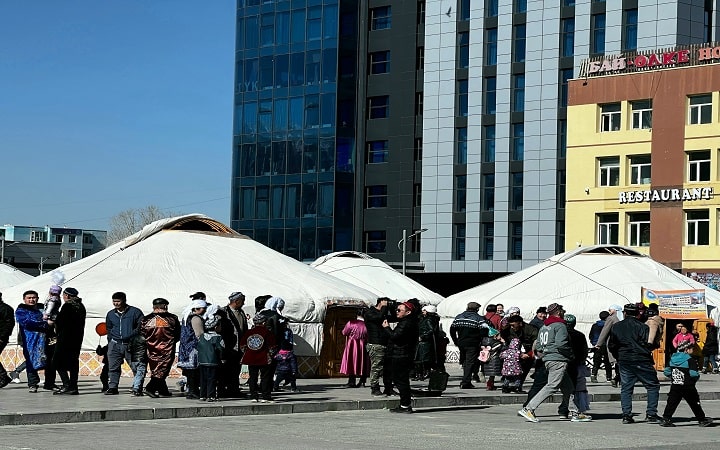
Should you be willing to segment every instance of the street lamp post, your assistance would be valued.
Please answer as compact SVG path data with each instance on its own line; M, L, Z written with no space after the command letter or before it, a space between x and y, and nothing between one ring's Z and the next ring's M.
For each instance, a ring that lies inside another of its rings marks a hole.
M423 228L416 231L411 234L412 235L407 236L407 230L403 228L403 238L399 241L397 245L398 249L402 251L402 274L405 275L406 273L406 245L408 240L428 230L427 228Z
M41 257L40 260L39 269L40 275L43 275L44 271L43 270L44 262L51 258L52 258L52 256L49 256L45 257Z

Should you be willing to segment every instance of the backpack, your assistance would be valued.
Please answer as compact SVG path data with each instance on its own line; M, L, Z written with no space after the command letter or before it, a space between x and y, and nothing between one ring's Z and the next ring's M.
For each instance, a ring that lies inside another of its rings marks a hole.
M489 362L488 361L490 357L490 353L491 347L489 346L481 346L481 349L478 358L478 360L483 363Z

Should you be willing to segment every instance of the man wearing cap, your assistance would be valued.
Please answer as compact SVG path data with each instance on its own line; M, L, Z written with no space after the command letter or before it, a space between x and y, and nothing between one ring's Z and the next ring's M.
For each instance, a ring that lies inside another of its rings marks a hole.
M138 396L142 395L144 377L147 363L139 360L145 358L132 358L133 341L139 334L140 324L145 314L138 308L127 304L126 294L122 292L116 292L111 296L113 307L106 315L106 324L108 336L108 353L109 387L104 395L118 395L118 388L123 360L127 361L134 375L132 391L133 395Z
M13 308L7 304L3 302L1 292L0 294L0 352L1 354L8 342L15 325L14 312ZM4 387L12 381L0 361L0 388Z
M528 323L538 330L544 325L544 321L547 317L547 310L545 306L541 306L536 311L536 316Z
M53 361L54 366L63 383L63 387L53 393L56 395L78 395L79 357L84 335L86 311L77 289L68 286L62 293L63 304L55 321L47 320L48 325L55 325L57 340Z
M649 327L637 319L638 309L635 304L626 304L623 310L625 318L613 326L608 343L608 350L618 361L621 383L622 424L631 424L635 422L632 416L632 397L635 383L639 381L645 387L647 394L646 421L650 423L661 423L662 419L657 413L660 386L654 364L652 353L652 346L648 343Z
M218 389L218 393L220 397L236 397L240 396L239 378L241 370L241 366L240 362L242 357L239 347L239 340L248 328L247 318L242 308L245 302L245 295L240 291L231 293L228 298L230 300L228 305L218 310L218 314L221 318L220 334L224 343L224 353L223 357L224 363L221 364L219 372Z
M608 309L609 315L606 319L594 348L602 351L603 347L607 348L608 339L612 329L622 318L622 308L618 305L611 305ZM611 379L606 380L611 383L612 387L617 387L620 380L620 376L616 358L608 351L608 359L611 366L614 366L615 370L615 376Z
M147 395L155 398L160 397L171 397L166 381L175 358L175 344L180 340L180 322L177 316L168 312L168 300L161 298L157 298L152 301L153 311L141 320L140 331L146 342L148 358L148 364L152 374L150 380L145 388Z
M547 308L548 317L539 332L535 347L536 350L542 358L546 368L548 380L546 385L517 413L527 420L533 422L540 422L535 415L535 410L559 388L563 396L563 403L567 403L571 422L586 422L591 420L590 416L578 413L576 405L571 401L574 389L573 383L567 375L567 365L574 358L567 327L563 318L565 312L562 306L556 303L552 303Z
M463 368L463 376L460 386L461 389L471 389L475 387L471 382L473 374L477 372L479 365L478 357L482 338L487 336L489 326L485 318L478 313L480 306L477 302L469 302L465 311L454 318L450 328L450 335L453 342L459 351L459 361Z
M416 319L411 316L414 306L409 302L405 302L398 305L397 310L397 317L398 321L396 327L392 329L388 321L384 320L382 325L389 339L391 371L393 384L397 387L400 398L400 406L389 410L398 413L412 413L410 381L410 372L412 368L416 345L419 337L418 324Z

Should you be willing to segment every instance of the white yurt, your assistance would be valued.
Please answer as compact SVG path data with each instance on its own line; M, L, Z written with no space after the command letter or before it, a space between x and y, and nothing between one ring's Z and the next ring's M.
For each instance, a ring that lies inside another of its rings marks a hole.
M112 307L111 294L120 290L127 294L128 304L138 307L147 314L151 311L151 301L159 296L169 300L170 312L179 315L195 291L203 291L209 302L225 307L229 293L240 291L246 295L245 312L252 316L255 312L253 298L267 294L282 297L286 303L283 313L289 320L295 333L296 355L318 358L323 342L323 323L328 305L337 304L375 305L376 294L323 273L239 234L221 223L203 215L193 214L156 221L135 234L97 253L60 268L65 277L64 287L70 286L77 289L87 310L87 316L83 351L95 351L99 338L94 328ZM51 272L5 290L2 297L13 306L21 301L23 291L30 289L39 291L42 301L52 283Z
M21 283L25 281L33 278L33 277L8 264L0 263L0 293L5 289Z
M438 305L444 298L394 269L382 261L363 253L352 251L343 251L329 254L314 261L311 266L334 277L355 285L374 293L378 297L385 297L402 301L412 298L417 298L421 304Z

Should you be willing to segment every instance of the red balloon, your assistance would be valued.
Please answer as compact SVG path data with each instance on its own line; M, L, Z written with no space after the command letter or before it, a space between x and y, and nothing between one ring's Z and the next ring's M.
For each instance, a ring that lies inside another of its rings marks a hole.
M96 325L95 329L96 333L100 336L106 336L107 334L107 329L106 324L105 322L101 322Z

